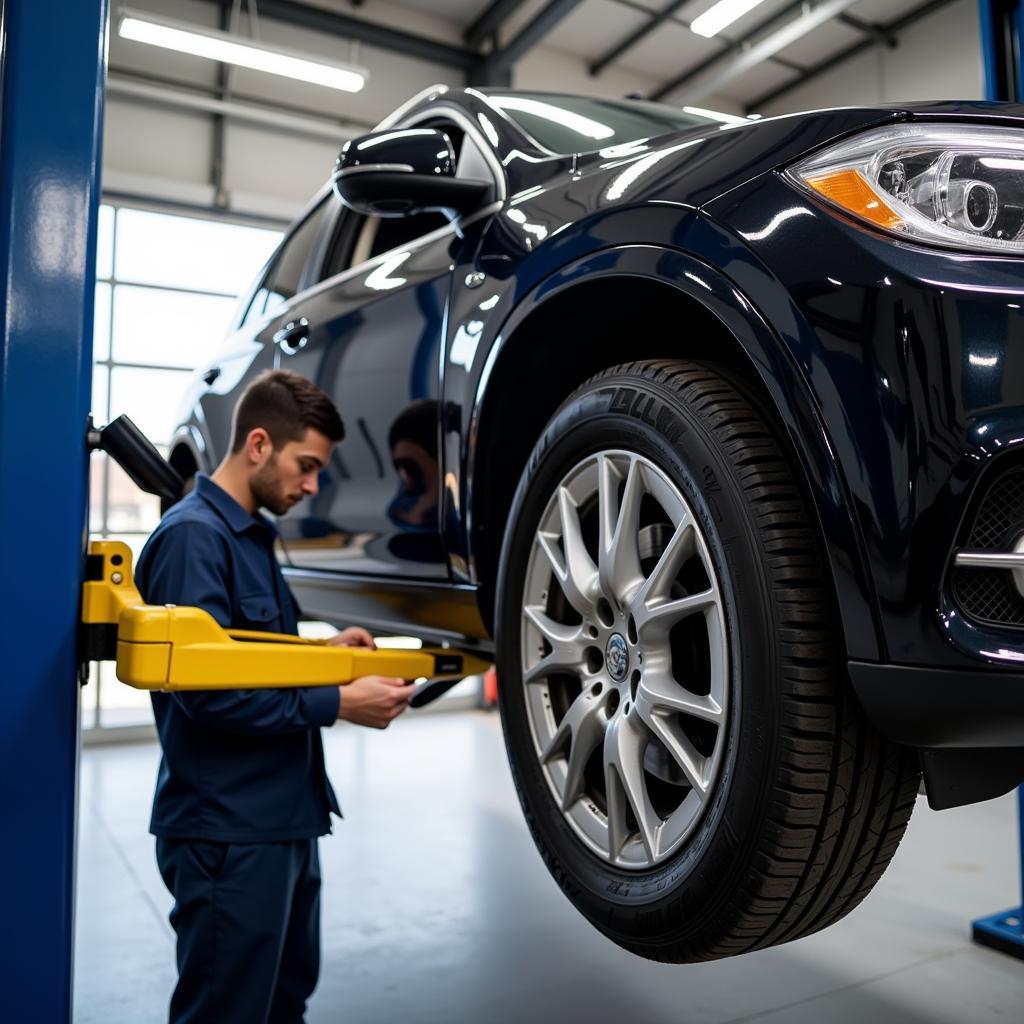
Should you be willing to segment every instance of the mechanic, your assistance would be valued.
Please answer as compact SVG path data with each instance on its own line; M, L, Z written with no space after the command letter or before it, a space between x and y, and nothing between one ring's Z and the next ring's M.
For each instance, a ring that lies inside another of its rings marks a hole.
M151 820L160 872L175 901L170 919L177 936L178 981L170 1001L170 1021L217 1024L301 1021L318 979L320 948L318 837L331 831L330 814L341 814L326 772L320 730L340 719L382 730L405 709L410 691L401 680L370 675L341 686L151 694L162 751ZM147 603L201 606L224 627L296 634L298 609L274 556L275 528L259 509L281 515L304 497L318 492L318 476L345 433L340 415L327 395L298 374L277 370L261 374L245 391L235 408L231 451L211 477L199 473L194 490L168 512L146 544L137 564L136 584ZM368 631L355 626L339 633L330 644L374 647Z

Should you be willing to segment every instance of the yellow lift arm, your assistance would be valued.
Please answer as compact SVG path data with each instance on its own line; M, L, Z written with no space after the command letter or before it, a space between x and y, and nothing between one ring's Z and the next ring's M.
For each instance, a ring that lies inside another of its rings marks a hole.
M224 629L207 612L195 607L145 605L133 581L131 550L119 541L92 541L89 548L82 603L84 660L116 660L117 679L138 689L176 691L342 685L369 674L407 679L455 680L485 671L489 663L473 654L445 649L400 650L333 647L324 641L304 639L290 635Z

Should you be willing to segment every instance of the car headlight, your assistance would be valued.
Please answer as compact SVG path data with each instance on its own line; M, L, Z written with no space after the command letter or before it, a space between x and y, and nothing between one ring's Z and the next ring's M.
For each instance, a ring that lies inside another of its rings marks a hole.
M843 211L884 230L929 243L962 250L1003 252L1008 255L1024 253L1024 132L1017 129L971 125L906 124L880 129L843 141L788 169L789 177Z

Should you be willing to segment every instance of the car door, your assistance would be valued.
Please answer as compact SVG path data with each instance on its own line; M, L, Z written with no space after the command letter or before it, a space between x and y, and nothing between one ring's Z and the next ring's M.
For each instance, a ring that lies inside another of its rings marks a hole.
M441 473L438 443L440 424L440 356L454 250L463 244L446 218L438 213L391 219L367 218L343 209L339 202L334 229L324 254L323 281L294 303L277 332L277 365L303 374L332 396L346 425L346 441L336 449L321 479L321 493L297 506L279 525L290 563L296 567L426 579L447 578L448 572L439 519Z
M331 197L333 223L321 233L319 281L295 297L274 327L275 365L303 374L332 396L345 422L347 435L321 476L319 495L302 502L278 523L290 564L299 569L337 571L394 579L436 581L450 577L441 527L441 359L453 268L475 249L486 219L478 216L467 229L459 228L440 212L382 219L354 213ZM418 124L447 131L457 154L457 175L474 180L489 175L480 140L466 118L461 124L436 114L423 116Z

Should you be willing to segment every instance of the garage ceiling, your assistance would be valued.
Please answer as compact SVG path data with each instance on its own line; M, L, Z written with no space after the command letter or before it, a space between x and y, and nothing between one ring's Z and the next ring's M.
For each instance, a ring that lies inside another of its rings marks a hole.
M931 97L948 90L966 96L981 94L972 80L978 40L965 44L973 56L962 59L955 40L977 30L975 0L766 0L711 40L696 34L689 27L715 0L123 0L135 11L210 29L226 30L326 60L368 67L371 86L353 95L128 40L111 30L104 141L104 190L112 197L288 221L320 185L342 142L371 129L398 106L434 83L504 85L618 97L638 92L673 103L768 115L808 107ZM798 19L810 16L818 22L808 33L765 48ZM899 48L889 51L887 38L899 30ZM840 65L841 73L815 77Z
M754 47L823 7L838 11L811 31L732 77L713 91L748 109L766 101L770 94L807 80L850 50L885 44L894 31L946 5L950 0L857 0L851 3L810 3L791 0L766 0L709 40L690 31L689 24L715 4L715 0L583 0L544 37L544 45L585 59L599 78L606 69L619 68L661 80L652 96L674 102L694 102L692 87L700 68L719 72L747 46ZM411 5L428 7L432 0L405 0ZM523 4L523 10L544 7L542 2ZM464 9L464 0L448 0Z
M632 74L656 85L647 94L674 103L695 103L708 94L744 110L754 110L853 55L872 47L896 45L895 34L953 0L764 0L710 40L690 31L690 23L714 5L717 0L401 0L397 4L378 0L256 0L260 19L287 23L450 68L451 80L490 85L507 83L509 68L541 45L586 62L598 93L607 91L600 79L614 72ZM206 0L229 12L240 7L244 11L247 0ZM436 28L439 21L450 29L445 39Z

